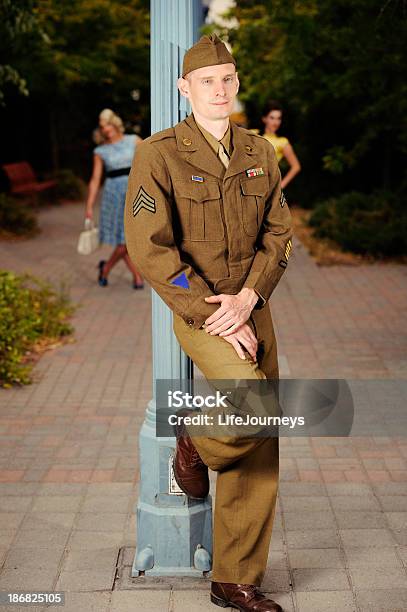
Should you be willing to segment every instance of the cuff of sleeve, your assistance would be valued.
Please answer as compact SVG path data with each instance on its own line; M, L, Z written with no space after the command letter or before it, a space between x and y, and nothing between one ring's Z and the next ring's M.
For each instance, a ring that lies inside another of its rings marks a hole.
M218 304L210 304L206 303L204 298L209 296L202 295L199 299L195 300L189 307L187 312L185 312L181 315L184 320L188 326L192 328L197 329L201 328L206 319L216 311L219 306Z
M254 308L257 309L262 309L266 305L271 293L270 283L267 283L264 279L264 275L251 273L249 275L244 284L244 287L254 289L259 298L259 299Z
M267 301L267 300L259 291L254 288L254 290L256 293L259 299L254 307L256 309L261 309L266 305Z

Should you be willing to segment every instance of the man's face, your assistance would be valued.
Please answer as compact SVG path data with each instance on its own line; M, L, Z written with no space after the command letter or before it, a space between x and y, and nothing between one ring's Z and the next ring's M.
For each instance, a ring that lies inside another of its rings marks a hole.
M232 112L235 98L239 88L239 82L237 73L233 63L210 66L197 69L187 74L185 78L181 77L178 81L178 86L182 95L189 99L192 109L194 113L209 120L217 120L226 118L230 116Z

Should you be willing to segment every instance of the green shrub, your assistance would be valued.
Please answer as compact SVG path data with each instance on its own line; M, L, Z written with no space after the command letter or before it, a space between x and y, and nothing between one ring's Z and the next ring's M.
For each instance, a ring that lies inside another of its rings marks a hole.
M73 328L66 320L77 308L72 304L63 286L57 292L49 283L28 274L18 275L8 271L0 270L0 386L9 387L13 384L27 384L31 382L30 373L32 366L23 362L28 351L39 341L54 341L73 332Z
M86 190L86 186L83 180L78 177L69 169L60 169L51 177L57 181L57 185L52 190L54 197L59 200L79 200L84 197Z
M377 256L398 256L407 254L407 211L403 205L402 198L392 193L381 191L376 191L369 195L358 192L351 192L317 203L309 220L309 225L315 228L315 236L332 239L345 249L361 254L369 254Z
M3 193L0 193L0 227L2 231L17 235L31 235L39 230L36 217L32 210L23 205L20 201Z

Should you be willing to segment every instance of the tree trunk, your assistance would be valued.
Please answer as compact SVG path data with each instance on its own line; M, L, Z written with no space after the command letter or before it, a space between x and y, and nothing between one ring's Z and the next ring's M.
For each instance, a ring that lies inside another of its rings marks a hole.
M60 166L59 145L58 141L57 124L58 126L57 118L57 114L55 108L51 108L49 114L50 139L51 153L51 159L52 169L54 172L58 170Z

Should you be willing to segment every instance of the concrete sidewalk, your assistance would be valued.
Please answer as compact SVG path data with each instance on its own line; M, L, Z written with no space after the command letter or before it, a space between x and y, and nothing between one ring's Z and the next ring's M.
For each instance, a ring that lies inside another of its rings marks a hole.
M130 276L122 262L113 271L106 289L96 285L96 262L111 251L107 247L86 258L75 253L84 208L75 203L40 211L41 236L18 243L0 242L0 267L20 272L26 270L58 283L62 278L70 284L72 299L83 304L73 319L76 342L45 353L35 368L35 385L0 392L0 590L66 590L65 612L190 611L218 609L209 602L207 583L158 588L136 590L129 573L135 550L135 512L138 472L138 434L151 393L150 290L133 291ZM407 432L400 432L400 438L282 438L280 495L267 572L262 589L270 593L288 612L407 611ZM302 246L296 240L289 267L271 300L283 377L407 378L407 267L394 264L318 268ZM2 610L16 610L20 607L0 606ZM21 606L21 610L45 608Z

